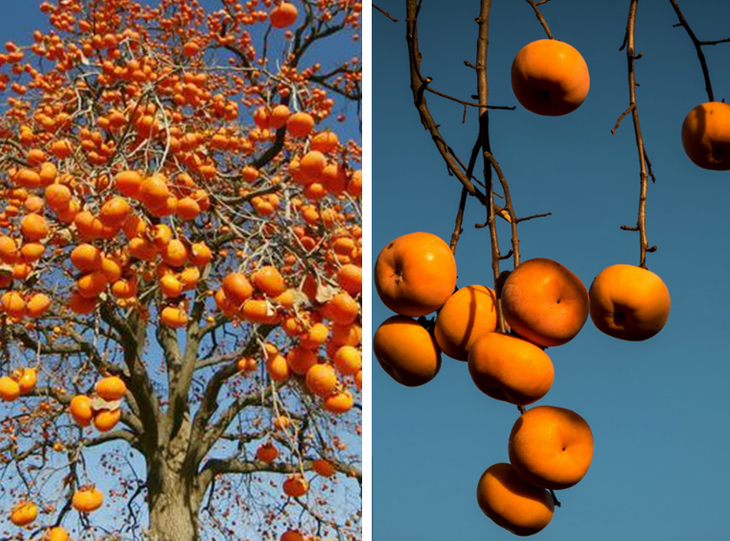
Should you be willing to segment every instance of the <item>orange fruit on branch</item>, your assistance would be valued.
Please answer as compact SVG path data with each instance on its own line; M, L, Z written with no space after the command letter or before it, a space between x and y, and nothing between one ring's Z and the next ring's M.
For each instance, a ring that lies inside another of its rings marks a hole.
M683 147L687 155L694 164L702 168L712 170L730 170L730 104L719 102L708 102L699 105L692 109L684 119L681 131L681 138Z
M283 489L286 495L292 497L300 497L307 493L308 487L308 483L304 477L300 474L290 474L283 483Z
M66 529L60 526L56 526L45 531L42 541L69 541L69 535Z
M91 406L91 398L85 395L77 395L72 398L69 406L69 410L76 423L82 427L89 426L94 416L93 410Z
M587 65L579 52L569 44L551 39L541 39L528 44L519 51L513 62L511 70L511 80L513 91L520 104L533 113L549 116L559 116L572 112L580 106L587 96L591 84Z
M8 402L16 400L21 394L20 386L17 381L8 376L2 376L0 379L0 399Z
M456 282L456 262L449 246L439 237L430 233L416 232L401 236L389 243L378 255L374 269L374 281L377 293L386 307L401 315L415 317L426 315L440 308L452 295Z
M271 442L267 442L262 444L257 448L256 452L256 456L257 460L264 462L269 463L273 462L278 456L279 452L276 446Z
M23 501L14 506L10 514L10 521L17 526L25 526L33 522L37 518L38 512L38 508L35 503L28 501Z
M554 369L551 359L542 349L531 342L518 337L496 332L487 332L475 341L468 354L468 368L472 379L479 389L492 398L523 406L534 403L543 397L551 388L554 377Z
M569 341L577 335L587 320L589 311L589 298L587 289L580 279L562 264L549 259L535 258L522 263L509 275L502 288L501 299L504 316L507 322L518 335L544 347L558 346Z
M37 369L32 367L20 368L16 380L18 384L21 396L30 393L35 388L37 381Z
M554 515L554 500L552 496L547 490L528 484L515 472L513 467L507 463L499 463L491 466L481 475L477 487L477 501L483 513L491 519L498 525L519 536L525 536L532 535L540 531L548 525Z
M488 332L496 330L497 324L496 296L493 290L481 285L471 285L459 289L453 293L439 311L434 328L434 336L442 352L455 359L464 361L468 359L470 348L477 338Z
M441 353L435 340L425 328L413 319L405 316L396 315L385 320L378 328L373 338L373 353L381 366L396 382L406 386L417 386L425 384L436 376L441 367Z
M93 421L95 428L101 432L106 432L110 430L115 426L116 426L121 419L121 410L118 408L109 410L104 409L99 411L94 414Z
M95 385L95 393L101 398L107 401L115 401L123 398L127 389L126 385L120 377L116 376L107 376L99 380Z
M73 508L80 512L86 513L94 511L100 508L104 499L103 493L92 485L82 487L76 491L72 497L72 504Z
M269 17L271 26L275 28L285 28L290 26L295 23L298 15L298 10L294 4L287 2L282 2L270 12Z
M568 409L550 406L536 406L523 413L514 424L509 437L508 451L511 464L522 479L535 486L548 489L566 489L576 484L586 475L592 460L594 445L592 432L587 422L578 414Z
M648 339L657 334L665 325L669 316L671 301L668 289L659 276L649 270L633 265L618 264L606 268L597 275L590 288L590 313L592 321L599 330L612 337L632 341L640 341Z

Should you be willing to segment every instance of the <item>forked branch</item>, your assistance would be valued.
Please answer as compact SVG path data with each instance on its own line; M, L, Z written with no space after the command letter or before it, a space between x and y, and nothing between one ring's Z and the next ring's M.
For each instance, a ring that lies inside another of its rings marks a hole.
M715 45L721 43L730 42L730 38L714 41L700 41L692 30L684 16L676 0L669 0L679 20L678 26L682 26L686 31L690 38L696 50L703 74L706 89L708 96L708 101L715 101L706 60L701 46L708 45Z
M535 12L536 16L543 27L547 35L548 39L554 39L552 34L546 21L544 17L539 9L539 6L548 2L550 0L541 0L537 1L533 0L526 0L531 6Z

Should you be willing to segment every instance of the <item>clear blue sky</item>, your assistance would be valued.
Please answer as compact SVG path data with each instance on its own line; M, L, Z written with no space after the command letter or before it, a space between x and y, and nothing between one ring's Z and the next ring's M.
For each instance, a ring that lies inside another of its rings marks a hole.
M639 3L636 50L645 54L637 63L638 105L647 149L657 180L648 193L648 239L659 251L648 255L648 267L663 278L673 299L669 321L661 333L645 343L628 343L602 335L590 321L571 343L547 350L555 366L555 384L539 403L574 409L588 421L595 436L595 453L590 471L577 486L557 493L562 503L549 526L537 536L544 541L640 539L727 539L730 427L725 415L729 404L730 354L726 343L730 327L727 240L729 236L730 173L698 170L684 154L680 140L681 123L691 108L707 100L698 59L668 0ZM583 54L591 73L591 89L586 101L575 113L559 118L540 117L521 109L491 113L492 149L507 176L518 216L552 212L552 216L519 224L522 258L546 257L562 262L589 286L598 271L615 263L639 264L638 233L621 231L619 226L636 224L639 192L639 168L632 124L627 116L615 136L610 131L629 103L625 52L620 52L630 3L555 0L541 7L555 37L573 45ZM515 406L488 398L471 383L466 364L444 357L440 374L423 388L398 386L373 360L373 538L429 541L515 538L481 514L474 493L481 473L493 463L507 461L507 438L518 413ZM419 121L409 86L404 0L381 0L375 3L400 21L373 12L373 258L392 239L413 231L430 231L448 240L453 229L460 192ZM463 61L475 62L478 1L468 2L424 2L419 21L423 74L433 77L432 88L467 100L477 91L475 74ZM527 1L494 0L491 17L488 70L491 105L518 105L508 82L511 61L523 44L546 37ZM458 285L492 284L487 233L472 226L484 220L484 210L470 198L457 253ZM467 161L476 136L476 112L471 108L463 125L461 106L427 94L428 103L447 140L462 160ZM730 3L718 0L679 1L700 40L729 38ZM729 43L705 49L717 101L730 96ZM373 299L373 330L391 314L377 298ZM508 233L502 222L501 252L508 251Z

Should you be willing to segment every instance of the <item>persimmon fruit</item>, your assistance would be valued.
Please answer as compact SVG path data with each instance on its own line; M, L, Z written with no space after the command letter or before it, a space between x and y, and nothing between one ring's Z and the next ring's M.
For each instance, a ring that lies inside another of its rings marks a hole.
M382 249L377 258L374 269L374 281L377 293L384 304L398 315L416 317L426 315L440 308L452 295L456 282L457 272L456 261L450 248L441 238L433 234L424 232L414 232L397 238Z
M699 105L692 109L684 119L681 131L682 144L686 154L694 164L704 169L725 171L730 169L730 104L719 102L708 102Z
M373 352L381 367L397 382L403 385L411 387L423 385L434 378L440 370L441 364L441 352L435 340L425 328L413 319L405 316L395 315L387 319L378 327L373 338Z
M594 442L592 432L588 424L580 415L569 409L551 406L536 406L523 413L514 424L509 437L508 450L510 462L520 477L527 482L538 487L555 490L568 488L578 483L586 474L592 461Z
M10 514L10 521L17 526L25 526L33 522L38 517L38 508L35 503L28 501L23 501L14 506Z
M293 3L286 2L282 2L270 12L269 17L271 26L275 28L285 28L290 26L295 23L298 15L298 10Z
M482 335L488 332L496 330L497 324L496 295L492 289L481 285L470 285L459 289L453 293L439 311L434 328L434 336L442 352L456 360L467 361L472 344Z
M126 385L120 377L116 376L107 376L99 380L95 385L95 391L98 396L107 401L114 401L122 399L126 392Z
M633 265L617 264L606 268L597 275L590 288L590 314L595 326L606 335L629 341L643 341L655 336L665 325L669 316L671 301L668 289L660 277L647 269Z
M588 68L585 61L579 52L569 44L552 39L540 39L525 45L516 56L511 67L511 81L514 94L520 104L533 113L546 116L559 116L567 114L578 108L585 100L589 91L590 79Z
M502 288L501 299L505 320L518 335L544 347L558 346L568 342L577 335L587 320L589 312L589 296L586 287L578 277L563 265L553 260L542 258L535 258L522 263L510 273Z
M479 389L490 397L517 405L529 405L541 399L551 388L554 377L554 368L551 359L541 348L531 342L518 337L497 332L489 332L482 335L473 343L468 356L468 367L472 380Z
M524 481L509 463L497 463L486 469L480 477L477 487L477 501L483 513L498 525L519 536L527 536L532 535L540 531L548 525L554 515L554 500L551 494L545 489L534 486Z
M93 486L85 486L77 490L72 497L72 507L80 512L86 513L94 511L100 508L104 499L103 493L98 489Z

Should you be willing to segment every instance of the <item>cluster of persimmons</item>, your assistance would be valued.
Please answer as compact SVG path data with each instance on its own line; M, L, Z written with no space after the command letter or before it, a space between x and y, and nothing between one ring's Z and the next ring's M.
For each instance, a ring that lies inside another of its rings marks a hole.
M291 471L280 464L294 462L300 471L285 478L281 491L289 498L301 498L308 490L303 463L323 478L335 475L334 459L323 456L337 447L321 437L299 435L299 430L317 431L316 423L301 424L302 409L315 406L332 425L347 426L342 415L352 410L361 387L361 275L362 255L360 147L353 141L342 141L325 121L331 118L336 95L357 100L361 74L356 58L325 74L319 63L300 61L311 43L345 28L358 28L361 6L352 2L326 1L302 10L294 2L225 0L220 11L210 15L194 1L163 0L158 8L128 0L74 1L41 4L51 23L49 32L36 31L29 47L8 43L0 57L0 86L6 109L0 125L0 316L5 340L0 385L0 399L24 414L3 420L3 462L8 463L21 447L13 423L30 412L43 418L45 442L28 448L28 461L49 449L61 450L68 419L88 438L113 436L115 430L139 431L141 394L161 392L146 379L178 362L177 335L197 340L222 360L205 367L183 399L200 404L208 379L229 384L228 401L247 391L261 399L277 422L265 431L260 418L250 425L251 460L260 471ZM157 338L166 358L151 368L127 360L139 355L126 332L139 322L143 342ZM36 488L19 482L16 493L27 492L8 515L14 525L29 526L44 507L31 501ZM85 513L100 507L104 496L92 485L73 479L73 508ZM60 526L44 531L47 541L66 541L68 533ZM305 29L317 19L321 34ZM191 374L197 370L198 354L191 356ZM290 528L287 539L305 538Z
M545 350L565 344L577 335L590 316L597 329L613 337L634 342L649 339L663 329L670 312L670 296L662 279L644 267L615 264L599 272L588 289L576 275L560 263L541 257L520 262L499 285L497 291L483 285L457 286L457 266L452 250L439 236L418 231L394 239L378 255L374 269L375 288L384 305L396 313L377 328L373 338L373 352L380 365L396 381L408 387L427 383L439 373L442 354L467 363L472 382L488 397L517 405L521 413L508 438L509 462L495 464L485 470L477 485L477 501L483 512L497 524L522 537L539 532L551 521L556 501L553 491L572 487L587 474L593 455L593 434L587 422L577 412L561 407L541 405L525 409L543 398L554 384L554 365ZM528 44L517 54L512 67L512 85L516 98L526 109L541 115L558 116L572 112L582 104L589 91L589 74L585 61L571 45L548 38ZM716 136L721 131L728 135L726 119L721 130L701 118L706 107L702 106L684 121L688 152L706 167L723 157ZM708 108L721 116L723 104L713 104ZM424 317L436 313L435 321Z

